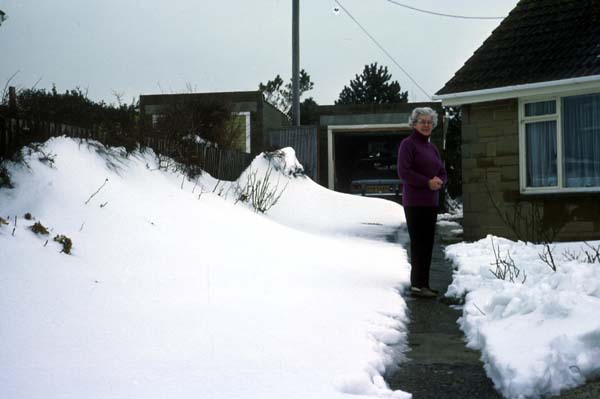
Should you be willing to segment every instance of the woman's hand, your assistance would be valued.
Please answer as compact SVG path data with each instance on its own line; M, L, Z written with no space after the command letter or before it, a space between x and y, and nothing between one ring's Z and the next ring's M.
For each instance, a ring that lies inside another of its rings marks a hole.
M443 185L443 182L439 177L435 176L428 182L429 189L433 191L436 191L441 189Z

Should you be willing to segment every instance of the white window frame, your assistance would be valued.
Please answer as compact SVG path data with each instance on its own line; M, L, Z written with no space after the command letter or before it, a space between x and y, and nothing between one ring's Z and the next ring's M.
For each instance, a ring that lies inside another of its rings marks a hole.
M594 187L565 187L564 176L564 160L563 151L562 100L564 97L568 97L589 94L600 94L600 90L596 89L592 90L573 91L552 95L519 98L518 110L519 126L519 158L520 192L524 194L563 193L575 193L600 192L600 186ZM527 187L526 172L527 163L526 156L526 123L541 122L542 121L556 121L557 157L557 186L543 187ZM555 114L535 116L525 116L525 105L530 103L543 102L546 101L556 101L556 110Z
M250 154L251 150L251 113L249 112L243 111L245 112L232 112L233 115L239 116L243 116L245 119L245 152Z

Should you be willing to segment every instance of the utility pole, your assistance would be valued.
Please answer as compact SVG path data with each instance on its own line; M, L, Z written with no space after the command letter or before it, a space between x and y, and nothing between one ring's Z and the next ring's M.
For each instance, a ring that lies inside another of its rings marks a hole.
M300 114L299 91L299 0L293 0L292 19L292 126L300 126Z

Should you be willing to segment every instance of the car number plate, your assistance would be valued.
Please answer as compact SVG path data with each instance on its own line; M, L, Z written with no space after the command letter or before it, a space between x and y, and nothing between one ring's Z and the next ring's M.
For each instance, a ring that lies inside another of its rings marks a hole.
M390 186L386 185L374 185L370 186L367 186L366 191L370 193L377 193L390 192Z

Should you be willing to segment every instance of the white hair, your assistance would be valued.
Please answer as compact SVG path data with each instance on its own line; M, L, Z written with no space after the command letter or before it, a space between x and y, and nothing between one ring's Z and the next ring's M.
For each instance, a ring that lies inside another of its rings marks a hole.
M437 127L438 121L438 115L436 111L429 107L419 107L412 110L410 117L409 115L408 123L410 127L414 127L416 125L418 118L422 115L432 116L433 128Z

